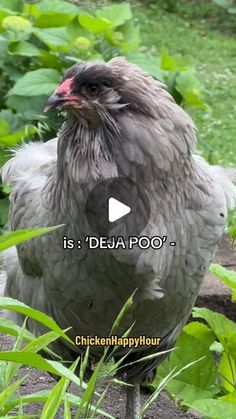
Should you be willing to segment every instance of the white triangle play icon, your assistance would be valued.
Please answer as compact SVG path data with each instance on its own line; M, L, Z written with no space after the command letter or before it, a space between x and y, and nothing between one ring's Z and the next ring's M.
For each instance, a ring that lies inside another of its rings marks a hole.
M109 198L108 203L108 216L109 222L113 222L123 217L131 212L131 208L128 206L119 201L114 198Z

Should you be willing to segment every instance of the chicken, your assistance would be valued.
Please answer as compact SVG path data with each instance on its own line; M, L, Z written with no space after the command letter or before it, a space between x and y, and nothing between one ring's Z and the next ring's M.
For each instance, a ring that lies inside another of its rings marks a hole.
M127 391L126 419L137 419L139 414L139 385L161 361L161 357L139 363L133 362L146 355L171 348L187 320L196 299L205 273L214 256L225 225L227 205L233 205L236 194L236 189L223 174L207 164L201 157L193 154L196 142L194 123L184 110L177 105L165 89L163 84L149 76L138 67L122 58L115 58L107 63L95 62L76 64L67 71L55 92L48 100L47 110L58 107L66 112L66 117L57 137L45 143L34 143L24 144L16 150L14 157L5 164L2 173L4 183L12 186L9 223L12 230L34 227L64 224L61 228L47 235L21 244L6 260L7 281L4 295L18 299L52 316L62 328L72 327L69 333L74 340L75 335L108 336L112 325L124 303L135 290L133 307L124 319L119 330L120 336L135 322L130 336L161 337L160 346L141 346L132 349L125 361L126 365L121 369L123 379L134 386ZM85 246L80 249L63 249L63 237L78 239L92 233L86 217L85 205L88 195L98 182L115 177L128 177L142 186L149 195L151 214L141 236L166 236L166 243L159 249L100 249L92 250ZM69 347L66 342L58 341L53 344L53 349L66 359L74 359L83 348L77 346ZM100 346L90 346L91 359L98 359L104 349ZM38 323L30 322L28 328L37 335L44 331ZM116 353L117 358L122 357L129 349L119 348Z

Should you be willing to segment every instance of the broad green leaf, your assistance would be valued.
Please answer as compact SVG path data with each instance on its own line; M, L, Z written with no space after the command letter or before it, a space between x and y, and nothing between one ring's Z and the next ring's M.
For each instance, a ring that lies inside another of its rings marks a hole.
M40 117L45 119L45 117L42 113L49 95L30 96L14 95L14 94L10 96L9 97L6 102L7 106L13 109L14 109L26 119L38 119L40 118L35 118L36 115L41 115L42 116Z
M160 65L161 69L166 70L171 72L176 70L177 68L177 64L173 56L171 56L168 52L166 48L162 48L161 55L161 61Z
M227 338L231 337L232 335L236 335L236 324L232 321L222 314L214 312L206 308L202 308L196 307L193 310L193 317L198 318L202 318L206 321L217 337L218 339L222 344L224 347L224 339Z
M26 138L32 135L36 132L36 128L32 126L33 127L29 127L26 131L26 127L22 128L11 134L4 136L0 136L0 145L7 147L11 147L17 144Z
M201 341L209 347L213 344L215 340L215 336L211 329L206 325L202 323L195 321L196 322L191 322L186 325L183 330L187 334L192 336Z
M65 14L63 13L70 14L74 14L74 15L78 14L80 9L75 5L71 3L67 2L65 5L65 1L59 0L49 0L51 1L45 0L41 0L38 4L39 10L40 10L42 14L47 13L47 14L52 13L60 13Z
M12 89L8 92L8 96L14 95L25 96L50 95L54 90L58 83L60 79L60 75L55 69L49 69L43 68L37 70L31 71L27 73L20 79L16 82Z
M10 130L9 132L11 133L15 131L22 126L22 121L19 115L13 113L12 110L8 109L4 109L0 112L0 116L1 120L2 118L7 121L10 128ZM6 135L6 132L5 133Z
M24 13L27 15L33 16L34 18L38 18L36 17L40 16L41 12L38 6L41 2L37 2L37 4L30 2L31 3L26 2L28 3L25 2L24 7Z
M215 419L232 419L236 418L236 405L232 403L220 400L210 399L206 399L202 400L198 400L194 401L191 405L192 408L195 409L200 412L205 416L208 418Z
M26 228L28 229L14 231L0 237L0 252L5 250L11 247L19 244L25 241L33 238L38 237L44 234L49 233L60 227L61 226L52 226L54 227L34 228Z
M101 9L96 12L96 16L100 17L98 18L106 19L110 22L111 22L112 27L116 27L122 25L128 20L132 18L132 14L130 6L128 3L122 3L124 4L119 4L101 8Z
M176 88L177 90L183 97L186 105L191 106L195 106L199 108L205 109L206 108L206 104L204 102L202 98L202 89L198 80L193 73L189 70L187 71L181 71L177 77L176 80Z
M20 13L23 11L24 1L22 0L0 0L0 9L12 10L10 11Z
M135 25L132 21L127 21L125 24L120 27L119 26L119 30L123 35L123 37L124 41L120 43L121 52L124 53L135 51L139 48L140 44L140 34L139 27Z
M112 27L112 23L108 20L103 18L98 18L87 15L80 15L79 18L79 22L82 27L86 29L95 34L99 34L105 32L110 28Z
M56 47L62 49L64 48L62 47L67 47L66 50L70 49L69 40L67 32L65 27L57 27L55 28L35 28L33 31L34 34L49 47Z
M35 22L35 26L39 28L48 28L63 27L69 24L70 20L72 20L74 16L66 13L60 13L50 12L52 13L42 14L37 18Z
M26 56L31 57L36 56L40 56L40 50L32 44L29 42L23 41L20 41L16 42L12 42L9 46L8 50L9 54L14 55Z
M21 302L12 298L6 297L0 297L0 308L1 308L14 311L28 317L42 324L46 327L55 332L73 345L74 343L57 324L53 319L44 313L32 308Z
M221 400L234 403L235 405L236 403L236 390L234 390L234 391L223 396L217 399Z
M0 137L4 136L9 134L9 126L8 121L2 118L0 118Z
M84 37L89 39L92 43L95 39L95 35L91 32L82 27L79 23L79 21L78 17L76 17L68 24L66 30L71 42L74 42L76 38L80 37Z
M179 374L176 378L169 381L166 387L167 391L173 396L182 400L185 405L199 398L213 397L219 391L215 385L217 374L217 369L212 355L209 349L208 342L206 343L190 335L183 331L177 341L175 350L171 353L169 358L164 361L158 368L156 377L153 383L155 387L166 375L176 367L179 369L186 365L203 357L197 364Z
M158 65L157 59L148 56L143 53L138 52L136 53L130 53L126 54L127 59L131 62L140 66L142 69L155 78L161 81L163 81L163 72L160 68L159 63Z
M222 280L224 282L230 287L234 289L236 289L236 272L232 271L229 270L220 265L216 264L211 264L209 269L211 273L212 273Z

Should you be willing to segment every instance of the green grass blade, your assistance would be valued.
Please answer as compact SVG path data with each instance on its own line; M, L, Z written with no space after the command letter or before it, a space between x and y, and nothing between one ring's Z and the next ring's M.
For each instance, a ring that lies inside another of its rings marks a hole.
M5 390L0 393L0 414L5 413L3 412L5 404L9 401L19 388L22 382L24 381L25 377L22 378L16 381L12 384L8 386Z
M22 329L21 327L16 324L12 321L6 318L0 318L0 333L6 334L17 337L20 333ZM24 334L23 337L25 341L29 342L35 339L34 335L27 330L24 330Z
M7 361L15 362L34 367L39 369L56 375L62 377L68 378L78 386L80 386L80 381L78 377L60 363L59 362L45 359L42 356L31 351L2 351L0 354L0 360Z
M24 347L23 351L29 351L38 352L43 349L44 351L46 348L49 344L57 339L58 339L58 333L56 332L50 331L36 338L27 345Z
M68 386L70 384L70 380L68 378L62 377L50 392L49 396L41 414L40 419L50 419L54 418L62 402ZM79 361L79 357L72 365L69 370L73 373L75 371Z
M62 226L63 225L59 225L57 226L38 228L26 228L28 229L14 231L0 237L0 252L5 250L11 247L19 244L25 241L33 238L38 237L44 234L49 233Z
M32 308L21 302L15 299L7 297L0 297L0 308L1 308L14 311L22 314L31 318L32 319L37 321L58 334L61 337L68 341L72 344L74 345L74 343L57 324L53 319L44 313Z

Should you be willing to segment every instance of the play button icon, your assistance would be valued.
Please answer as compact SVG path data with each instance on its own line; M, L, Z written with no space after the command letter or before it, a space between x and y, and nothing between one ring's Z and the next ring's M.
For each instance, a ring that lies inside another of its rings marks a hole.
M131 208L114 198L109 198L108 205L108 219L110 222L114 222L123 217L131 212Z
M86 204L86 217L91 230L90 234L98 236L122 236L125 240L130 236L139 236L142 232L147 224L150 217L150 203L148 193L141 185L126 177L119 177L115 178L110 178L97 183L97 184L91 191L88 196Z

